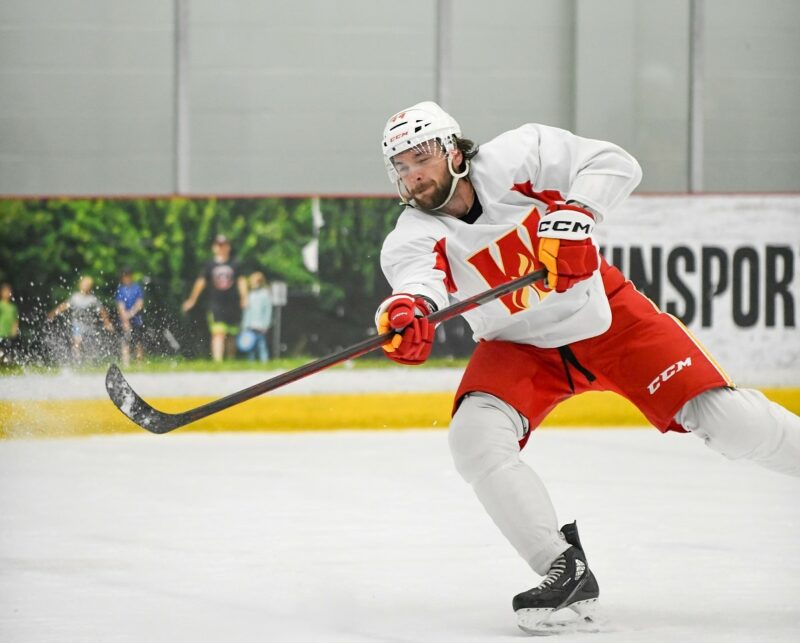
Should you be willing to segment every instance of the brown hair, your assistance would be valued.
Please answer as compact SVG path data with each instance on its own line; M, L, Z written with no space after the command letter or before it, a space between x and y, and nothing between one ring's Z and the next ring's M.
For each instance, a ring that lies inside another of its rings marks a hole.
M479 150L479 145L467 138L454 137L455 139L456 148L461 151L465 160L470 160L476 156ZM460 167L456 168L456 172L462 172L464 168L463 162Z
M249 277L249 281L256 287L262 287L266 285L266 281L265 277L263 273L259 271L254 271Z

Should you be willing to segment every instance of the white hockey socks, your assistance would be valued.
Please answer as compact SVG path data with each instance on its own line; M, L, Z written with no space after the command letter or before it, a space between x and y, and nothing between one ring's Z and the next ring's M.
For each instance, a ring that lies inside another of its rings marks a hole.
M451 423L449 433L449 444L456 468L461 475L473 488L479 500L502 533L522 557L539 575L546 575L551 563L570 546L560 537L555 511L547 491L539 476L520 459L518 441L524 434L524 420L514 408L495 397L484 393L472 393L465 397Z
M748 389L717 388L702 393L685 404L675 417L676 421L687 430L704 440L706 445L730 459L747 459L776 472L800 476L800 417L768 399L759 391Z

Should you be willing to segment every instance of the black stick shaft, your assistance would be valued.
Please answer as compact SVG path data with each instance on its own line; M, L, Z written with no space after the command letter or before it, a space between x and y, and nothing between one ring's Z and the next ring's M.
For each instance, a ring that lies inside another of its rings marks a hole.
M281 387L342 362L355 358L379 348L393 337L392 331L363 340L341 351L302 366L197 408L192 414L191 422ZM429 320L436 323L444 322L481 305L532 283L538 279L546 277L547 271L542 269L501 286L461 301L429 315Z
M364 340L343 350L251 386L214 401L179 414L166 414L153 409L134 392L115 364L110 367L106 377L106 387L112 400L123 413L133 421L151 432L164 433L211 415L340 363L375 350L391 339L393 332L388 332ZM428 316L429 321L440 323L543 279L548 275L546 269L541 269L449 306Z

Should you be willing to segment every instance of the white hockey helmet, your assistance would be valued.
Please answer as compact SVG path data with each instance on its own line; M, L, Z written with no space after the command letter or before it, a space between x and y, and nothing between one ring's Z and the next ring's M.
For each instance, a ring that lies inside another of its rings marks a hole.
M399 178L391 160L395 155L432 139L439 139L447 153L455 149L456 142L455 137L461 137L461 129L456 120L441 108L437 103L430 101L425 101L416 104L396 114L389 119L384 130L382 143L385 166L391 183L397 184Z

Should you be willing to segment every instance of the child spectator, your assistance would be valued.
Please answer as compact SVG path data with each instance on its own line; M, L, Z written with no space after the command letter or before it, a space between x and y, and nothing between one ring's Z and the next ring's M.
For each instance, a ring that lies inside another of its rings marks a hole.
M251 274L248 279L249 287L248 303L243 313L242 324L243 333L253 333L254 341L248 342L243 346L244 342L240 343L240 348L247 348L246 353L248 360L253 361L258 357L259 361L263 363L267 362L269 358L267 343L267 333L272 323L272 305L271 296L263 273L256 271Z
M76 362L82 361L86 341L92 342L98 340L97 320L101 320L105 330L113 333L113 327L106 309L92 292L94 282L91 277L84 276L80 278L78 292L72 294L69 299L61 303L48 314L48 320L52 320L59 315L68 311L70 315L71 347L72 355Z
M122 270L119 284L115 296L118 314L122 330L121 345L121 359L123 366L129 366L131 349L135 350L136 361L141 362L144 355L144 323L142 311L144 306L144 295L140 284L133 280L131 269L126 267Z

